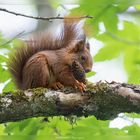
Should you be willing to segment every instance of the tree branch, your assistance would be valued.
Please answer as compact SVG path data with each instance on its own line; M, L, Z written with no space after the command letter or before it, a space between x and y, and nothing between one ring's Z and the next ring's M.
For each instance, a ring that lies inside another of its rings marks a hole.
M0 123L8 122L13 121L17 121L33 117L39 117L56 116L65 115L63 116L72 115L82 116L95 115L99 119L111 119L117 116L118 113L125 112L133 112L140 113L140 85L135 85L116 83L115 82L109 83L99 82L95 84L88 84L87 89L84 93L80 93L71 88L65 88L61 90L56 91L52 90L39 88L37 89L31 89L24 91L17 91L13 93L11 92L5 93L0 96Z
M44 20L51 21L55 19L64 19L64 17L62 17L59 15L58 15L54 17L41 17L39 16L35 17L37 16L32 16L19 13L7 10L8 9L0 8L0 11L6 12L17 16L21 16L34 19L40 20ZM75 17L65 17L65 19L77 19L90 18L94 18L92 16L86 15L87 16Z
M20 37L22 35L24 35L22 34L26 31L23 31L19 33L9 40L1 44L0 43L0 47L2 47L10 43L18 37Z

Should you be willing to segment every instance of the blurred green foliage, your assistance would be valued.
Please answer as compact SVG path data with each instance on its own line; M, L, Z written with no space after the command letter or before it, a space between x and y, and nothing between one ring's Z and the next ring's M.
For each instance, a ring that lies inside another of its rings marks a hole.
M99 62L107 60L110 60L117 57L121 55L123 55L124 64L126 71L128 75L128 83L132 83L139 84L140 82L140 23L140 13L139 8L140 2L137 0L109 0L111 1L105 0L81 0L80 3L80 7L76 8L72 10L72 14L76 14L89 15L94 17L93 20L89 20L87 21L87 25L89 25L90 29L90 33L91 37L93 37L103 42L104 46L95 57L95 62ZM104 25L104 31L101 30L103 30L100 24ZM121 23L123 27L119 30L120 26ZM135 8L132 10L127 10L131 8Z
M95 58L95 62L99 62L113 59L121 55L123 56L124 66L128 75L128 82L140 84L140 23L140 4L138 0L79 0L79 7L71 10L71 14L74 15L89 15L94 17L93 20L87 20L86 26L90 28L90 37L93 37L103 42L104 43L104 47L100 49ZM24 120L19 122L2 124L0 126L0 135L12 135L18 137L10 137L10 139L27 139L26 135L31 135L29 139L45 139L51 140L60 139L84 139L91 140L95 138L102 139L127 139L131 139L131 140L139 138L140 134L140 127L136 124L131 125L133 126L125 127L122 129L113 128L109 128L109 121L104 121L98 120L94 117L81 118L77 118L75 123L73 124L73 120L67 119L63 117L54 117L49 119L44 123L43 118L35 118ZM16 89L14 84L11 80L11 77L7 69L8 54L18 43L17 39L11 42L6 44L4 43L8 40L2 38L0 35L0 84L3 84L3 92L12 90ZM53 7L57 8L61 2L50 1ZM135 117L139 118L140 116L139 114L128 114L129 117ZM92 76L97 73L92 72L86 75L88 77ZM100 26L101 22L104 26L105 30L103 32ZM119 26L120 22L122 24L122 28L120 30ZM16 135L24 135L24 137L19 137ZM128 10L130 7L136 10ZM125 17L122 19L119 17ZM1 139L5 139L3 136Z

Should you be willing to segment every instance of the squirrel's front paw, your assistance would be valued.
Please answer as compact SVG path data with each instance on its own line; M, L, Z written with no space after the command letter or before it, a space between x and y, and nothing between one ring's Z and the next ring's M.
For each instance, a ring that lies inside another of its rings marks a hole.
M54 83L49 87L56 90L61 89L64 87L60 82L56 82Z
M86 85L81 82L80 82L76 80L75 86L74 84L75 89L79 89L81 92L85 91L86 87Z

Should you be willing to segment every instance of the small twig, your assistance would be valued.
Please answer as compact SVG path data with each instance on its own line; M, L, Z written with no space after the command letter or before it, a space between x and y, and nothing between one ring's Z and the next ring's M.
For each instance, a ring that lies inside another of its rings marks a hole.
M0 43L0 47L4 46L8 44L14 40L25 32L26 31L23 31L19 33L15 36L9 40L1 44Z
M0 11L3 11L8 13L13 14L17 16L21 16L29 18L37 19L38 21L38 19L41 20L45 20L50 21L56 19L63 19L65 18L60 16L61 15L58 15L54 17L43 17L37 16L39 17L26 15L24 14L18 13L11 11L8 10L3 8L0 8ZM65 19L77 19L90 18L90 19L94 17L87 15L86 16L76 17L66 17Z

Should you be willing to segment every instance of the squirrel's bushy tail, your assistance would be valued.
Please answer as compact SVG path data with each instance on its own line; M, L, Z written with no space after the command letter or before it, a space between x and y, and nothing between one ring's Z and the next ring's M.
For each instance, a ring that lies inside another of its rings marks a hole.
M84 34L81 35L80 32L77 27L78 22L76 21L72 21L64 20L64 24L61 32L59 37L55 38L54 39L54 35L48 32L36 34L37 35L32 36L32 38L28 41L21 44L20 47L16 48L15 52L10 56L10 58L8 66L11 73L14 81L16 84L18 88L22 89L22 72L25 65L29 58L38 52L46 50L55 50L67 47L72 41L76 39L80 39L84 37Z

